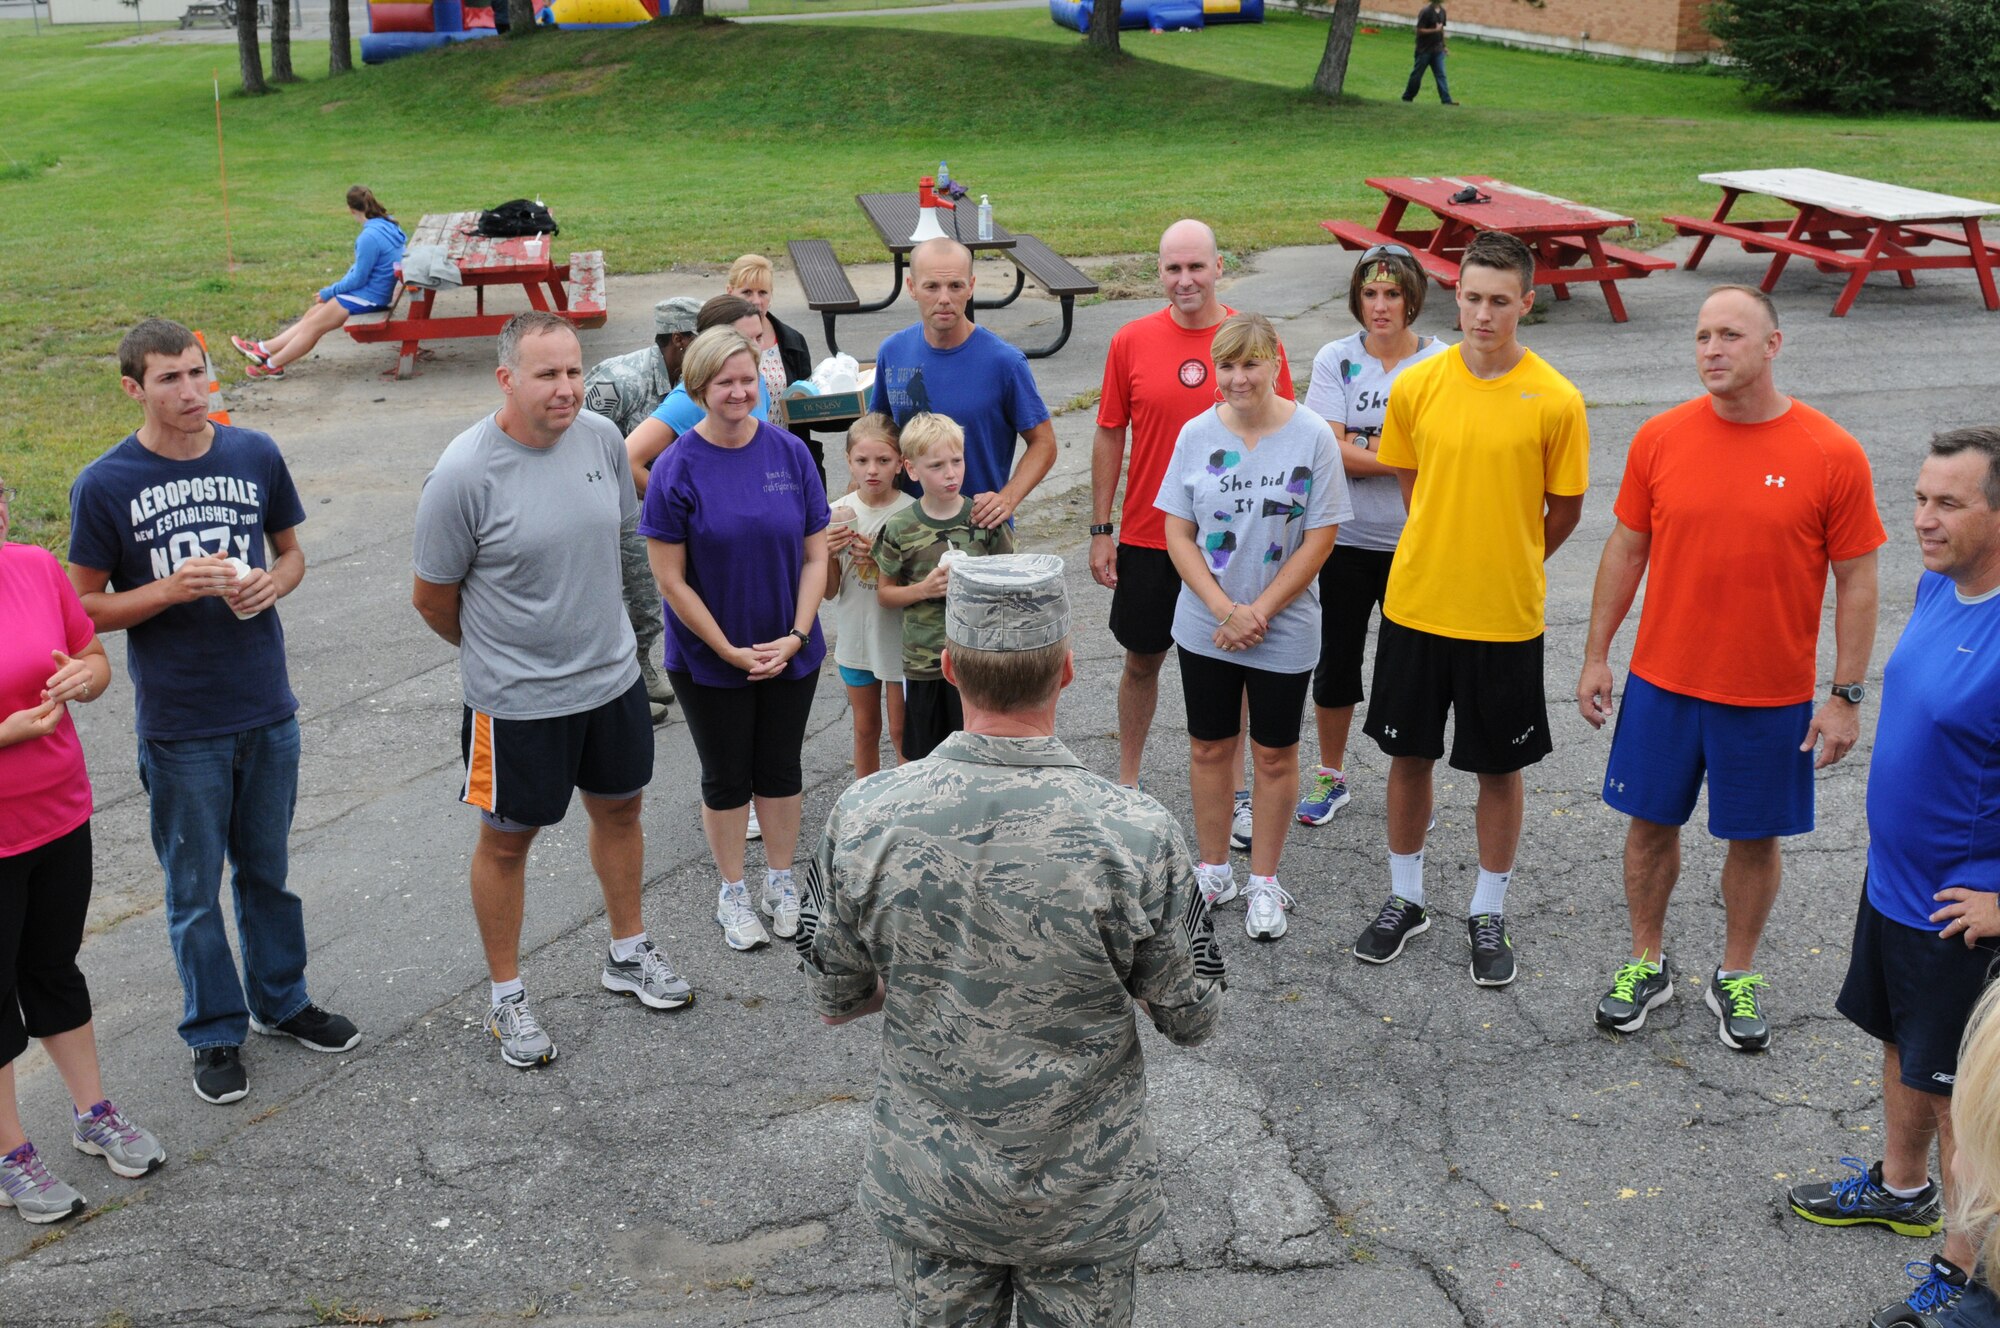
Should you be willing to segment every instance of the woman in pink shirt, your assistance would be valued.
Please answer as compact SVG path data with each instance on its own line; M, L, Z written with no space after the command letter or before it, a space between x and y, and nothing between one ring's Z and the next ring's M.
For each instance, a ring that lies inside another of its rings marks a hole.
M85 1197L50 1174L19 1120L13 1064L32 1037L39 1038L72 1095L72 1143L79 1151L104 1157L115 1173L130 1178L146 1175L166 1160L154 1136L128 1120L102 1092L86 981L76 965L92 883L91 792L80 742L67 706L100 698L112 674L103 646L55 557L38 546L6 542L13 491L0 482L0 624L0 758L0 1008L0 1207L13 1207L30 1223L50 1223L83 1211Z

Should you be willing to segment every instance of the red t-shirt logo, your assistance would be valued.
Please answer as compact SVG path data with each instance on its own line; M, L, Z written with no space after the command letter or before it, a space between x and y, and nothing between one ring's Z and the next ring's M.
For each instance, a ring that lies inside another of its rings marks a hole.
M1182 363L1178 372L1179 379L1184 386L1190 389L1198 388L1204 385L1208 378L1209 370L1207 362L1199 358L1190 358Z

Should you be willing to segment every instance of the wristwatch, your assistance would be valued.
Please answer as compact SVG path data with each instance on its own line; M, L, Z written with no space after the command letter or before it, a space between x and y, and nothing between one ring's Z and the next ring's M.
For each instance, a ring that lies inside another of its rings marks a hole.
M811 637L809 632L799 630L795 628L791 630L788 634L796 638L801 642L802 646L810 646L811 642Z
M1836 681L1830 684L1829 690L1831 694L1855 705L1861 704L1865 695L1865 689L1862 683L1841 683Z
M1111 523L1099 523L1089 526L1089 535L1094 536L1112 536L1115 531L1115 526Z

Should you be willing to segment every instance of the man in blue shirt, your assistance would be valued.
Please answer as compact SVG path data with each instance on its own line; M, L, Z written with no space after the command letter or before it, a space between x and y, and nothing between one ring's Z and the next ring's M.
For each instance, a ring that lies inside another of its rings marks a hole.
M73 484L69 577L99 633L127 631L128 666L135 690L140 779L149 794L152 840L165 873L166 919L185 998L179 1031L193 1053L195 1091L212 1104L236 1101L248 1092L240 1051L247 1030L292 1038L313 1051L346 1052L360 1041L353 1023L311 1004L304 979L307 953L301 900L287 888L288 839L296 797L300 741L276 601L298 588L306 568L296 531L305 514L283 459L270 436L209 421L206 354L187 327L151 318L131 329L118 347L123 389L145 411L142 426L87 467ZM225 933L219 894L225 854L233 866L243 981Z
M1793 1187L1789 1202L1798 1215L1827 1226L1877 1224L1907 1236L1927 1237L1942 1231L1954 1181L1951 1100L1962 1033L2000 952L2000 647L2000 427L1955 430L1935 437L1917 478L1915 526L1925 567L1912 615L1887 665L1867 798L1870 847L1850 966L1836 1008L1884 1046L1884 1158L1869 1168L1844 1158L1853 1174L1841 1181ZM1976 1256L1973 1233L1953 1229L1909 1296L1874 1315L1875 1328L1918 1323L1964 1293ZM1939 1183L1927 1171L1933 1138L1940 1147Z
M966 469L962 491L973 498L972 522L988 529L1011 519L1018 506L1053 466L1058 451L1050 416L1021 351L976 324L969 317L974 285L971 251L953 239L923 241L912 250L906 283L922 321L885 339L878 352L871 409L892 415L899 427L917 412L947 415L964 429ZM1017 467L1014 462L1016 435L1027 444Z

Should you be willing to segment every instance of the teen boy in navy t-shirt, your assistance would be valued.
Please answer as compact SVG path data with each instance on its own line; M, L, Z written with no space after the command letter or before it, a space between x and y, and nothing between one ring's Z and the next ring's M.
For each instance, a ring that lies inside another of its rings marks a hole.
M83 470L71 489L70 577L99 633L126 630L128 667L135 687L140 779L150 796L152 840L164 871L169 934L185 993L180 1033L194 1054L194 1088L206 1102L234 1102L248 1092L239 1052L247 1030L290 1037L316 1051L345 1052L360 1041L353 1023L312 1005L303 979L307 955L301 900L287 888L288 838L297 786L299 735L276 602L299 585L306 568L295 530L305 515L285 464L269 435L209 422L205 352L185 326L152 318L132 328L118 347L123 389L145 412L142 426ZM240 981L218 903L224 855L232 862L245 981Z

